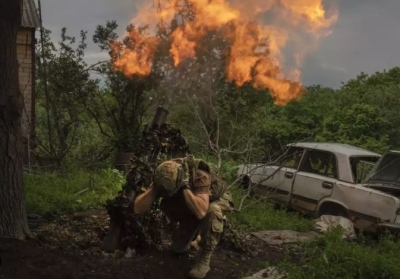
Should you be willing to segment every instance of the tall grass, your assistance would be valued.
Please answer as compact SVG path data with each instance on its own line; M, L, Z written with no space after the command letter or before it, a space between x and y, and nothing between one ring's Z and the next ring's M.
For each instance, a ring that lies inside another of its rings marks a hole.
M358 278L363 279L396 279L400 278L400 243L394 237L386 235L377 240L360 235L356 241L351 241L343 240L340 231L336 230L330 230L324 237L300 246L296 256L289 257L278 266L287 272L290 279L301 279L305 278L322 279L354 279Z
M253 231L256 230L285 230L308 231L312 228L312 221L304 218L297 213L293 212L288 212L284 210L275 210L272 204L267 200L260 200L260 197L249 197L244 200L241 212L233 212L229 215L229 219L236 225L244 229ZM231 190L236 208L239 206L241 200L245 194L244 190L237 188Z
M28 174L24 175L24 181L27 203L27 208L28 214L39 214L50 213L57 214L70 213L76 211L83 210L90 207L101 207L107 199L114 197L121 188L124 178L117 170L105 169L94 172L89 172L82 170L77 170L62 174L58 173Z

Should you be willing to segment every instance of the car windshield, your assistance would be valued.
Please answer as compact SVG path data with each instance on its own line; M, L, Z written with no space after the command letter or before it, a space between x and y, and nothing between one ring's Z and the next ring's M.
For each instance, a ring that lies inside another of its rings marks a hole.
M352 167L352 171L355 183L360 183L364 182L367 178L368 175L371 171L377 161L378 161L379 157L352 157L351 156L350 161Z
M381 159L372 170L368 178L368 182L393 182L400 183L400 153L389 153L382 157Z
M303 153L303 149L301 148L291 146L286 152L280 156L280 158L277 163L277 165L290 168L297 169L299 165Z

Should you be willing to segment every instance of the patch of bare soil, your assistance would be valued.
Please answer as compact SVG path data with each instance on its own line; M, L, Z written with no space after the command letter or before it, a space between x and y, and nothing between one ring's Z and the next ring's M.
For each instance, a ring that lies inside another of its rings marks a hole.
M69 215L52 222L47 223L34 220L41 225L33 225L33 230L37 238L29 241L21 241L6 239L0 239L0 255L1 259L0 278L20 279L47 278L73 279L106 278L136 279L147 278L184 278L198 257L198 251L194 250L181 256L169 252L167 242L165 248L159 251L152 249L136 251L131 258L125 258L125 253L121 252L112 254L106 253L101 249L101 242L107 231L108 217L104 211L98 210L92 210L84 213ZM247 235L246 240L251 252L246 254L233 249L227 241L221 243L213 254L211 265L211 270L206 278L241 278L260 269L260 263L267 262L274 264L282 258L282 252L269 247L262 241Z

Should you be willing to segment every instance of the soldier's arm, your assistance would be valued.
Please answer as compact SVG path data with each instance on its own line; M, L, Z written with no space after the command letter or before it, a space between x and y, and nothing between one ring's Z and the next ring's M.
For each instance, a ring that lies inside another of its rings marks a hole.
M184 189L183 194L186 202L189 208L195 216L199 219L203 219L205 216L207 212L209 205L209 193L195 194L190 190L188 189Z
M134 213L137 214L142 214L150 210L153 203L157 196L158 191L157 190L154 186L151 186L151 188L136 198L134 204Z

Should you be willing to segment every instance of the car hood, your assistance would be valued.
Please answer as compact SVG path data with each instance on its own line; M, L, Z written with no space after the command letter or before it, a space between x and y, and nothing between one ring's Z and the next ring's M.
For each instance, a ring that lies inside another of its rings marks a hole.
M395 196L400 198L400 152L396 151L390 151L382 156L371 170L365 182L363 183L366 187L378 190Z

